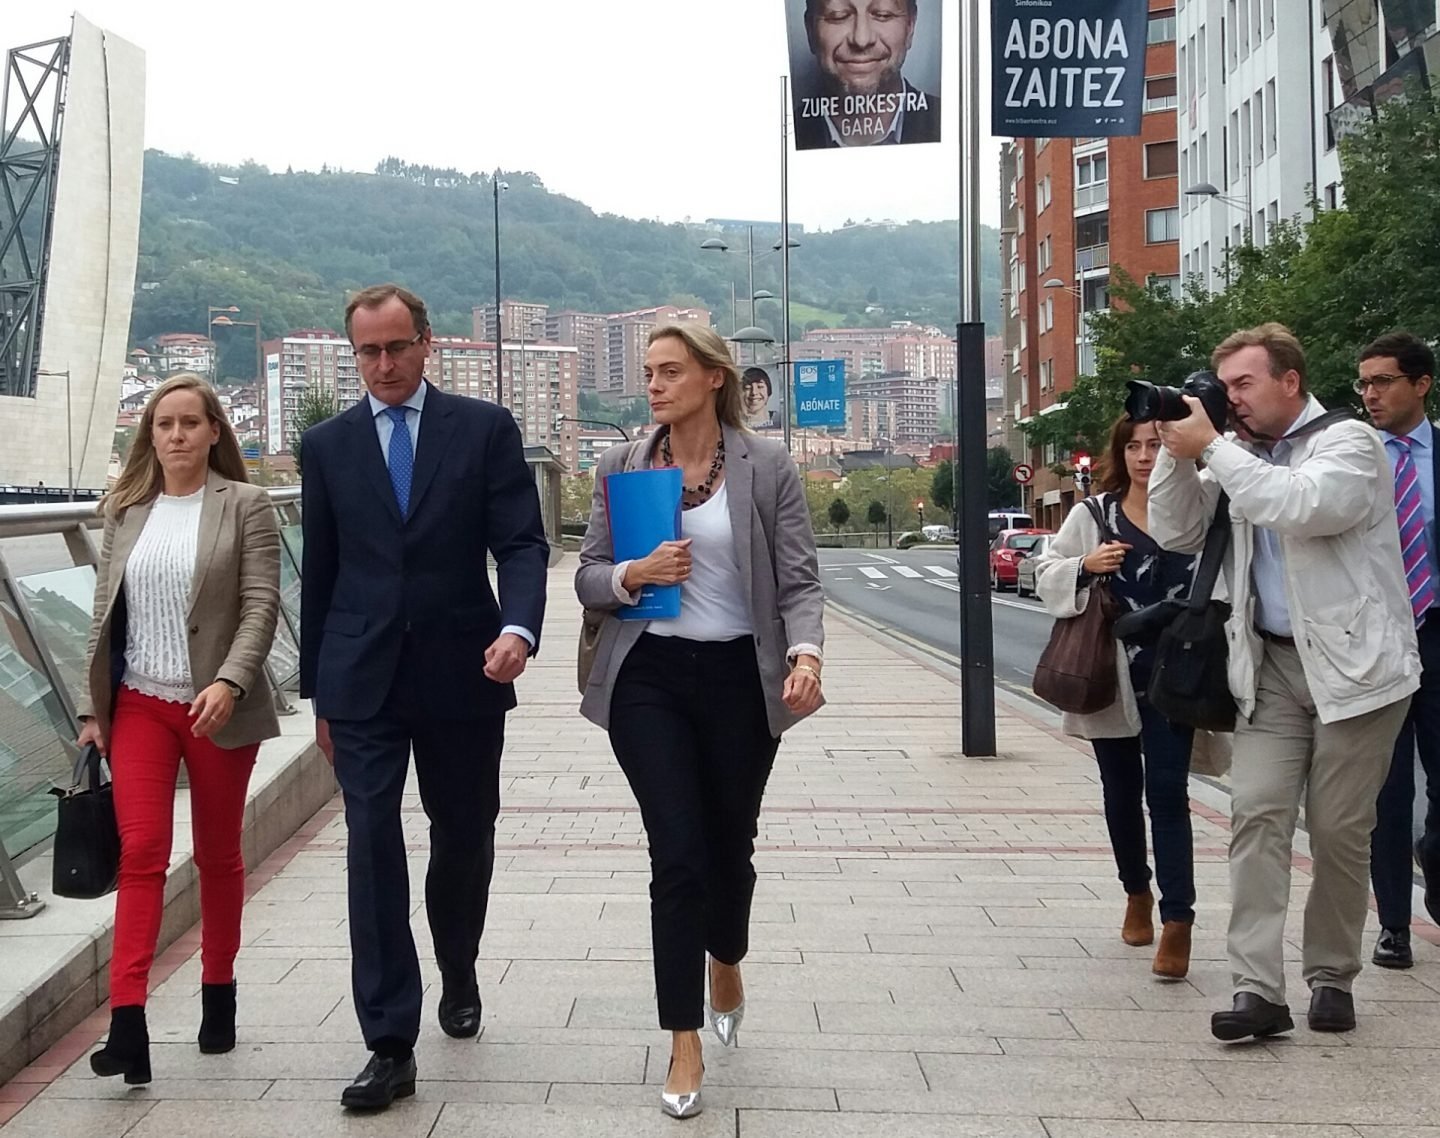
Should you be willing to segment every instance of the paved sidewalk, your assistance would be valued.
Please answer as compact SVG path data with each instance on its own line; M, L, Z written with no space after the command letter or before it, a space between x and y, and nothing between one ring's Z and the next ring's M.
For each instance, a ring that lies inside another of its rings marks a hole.
M496 877L480 972L486 1022L479 1042L447 1040L434 1022L433 961L419 1052L419 1094L375 1119L343 1115L337 1094L365 1060L349 998L342 821L335 802L253 874L240 964L240 1047L227 1057L198 1055L198 928L162 958L151 1006L155 1083L140 1090L92 1077L84 1058L107 1021L98 1013L0 1093L0 1138L203 1138L356 1135L512 1138L683 1134L696 1138L905 1135L909 1138L1440 1138L1440 950L1420 941L1413 973L1365 972L1356 988L1361 1027L1349 1038L1297 1032L1267 1045L1226 1049L1210 1040L1207 1015L1230 994L1222 947L1227 908L1223 820L1202 806L1195 821L1200 895L1195 962L1188 982L1160 984L1149 973L1151 952L1120 943L1123 899L1108 852L1092 760L1037 719L1002 706L1000 758L983 762L958 755L958 691L952 675L834 615L829 622L828 707L785 740L761 818L747 1016L738 1051L707 1045L706 1114L683 1125L663 1118L656 1107L669 1039L655 1027L648 938L647 866L640 820L603 736L575 714L573 646L579 625L566 560L553 574L544 653L523 682L521 710L510 719ZM419 903L426 824L416 797L408 799L417 937L424 956L429 940ZM1296 969L1291 1001L1305 1002ZM1308 879L1297 869L1297 901Z

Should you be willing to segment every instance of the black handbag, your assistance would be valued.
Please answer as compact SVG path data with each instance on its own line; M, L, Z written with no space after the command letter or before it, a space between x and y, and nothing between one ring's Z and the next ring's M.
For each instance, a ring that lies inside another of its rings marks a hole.
M120 860L120 843L111 782L101 780L102 755L94 744L88 744L81 752L75 768L74 783L70 788L52 788L51 793L57 796L57 824L53 848L52 890L56 896L75 899L96 899L116 889Z
M1224 627L1231 610L1229 604L1211 599L1230 537L1228 496L1221 492L1187 602L1161 602L1179 608L1159 633L1147 696L1150 705L1171 722L1213 732L1232 732L1236 722L1236 705L1228 684L1228 646ZM1130 632L1123 624L1116 629L1117 635ZM1149 609L1131 615L1141 619Z

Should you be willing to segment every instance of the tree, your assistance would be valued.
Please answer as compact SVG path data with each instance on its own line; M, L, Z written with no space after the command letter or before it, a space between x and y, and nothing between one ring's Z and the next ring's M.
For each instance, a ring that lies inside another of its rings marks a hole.
M340 408L336 394L332 391L312 386L301 396L294 422L295 436L291 446L291 452L295 461L297 473L303 473L302 450L302 437L305 431L339 413Z
M875 544L878 549L878 528L887 521L888 515L884 503L877 500L871 500L867 508L867 521L872 527L875 539Z
M128 457L129 451L134 439L137 427L131 426L117 428L113 439L113 448L122 465Z
M843 498L837 497L831 501L827 511L828 519L838 535L851 516L850 508Z
M943 460L936 468L932 477L930 491L930 498L936 508L952 515L955 509L954 488L954 463L950 460Z
M989 448L987 455L987 505L990 510L1001 509L1018 505L1018 487L1013 478L1014 462L1007 448L1000 446Z
M561 484L561 520L565 522L583 522L589 519L592 505L594 486L594 478L593 471L587 471L572 477L564 479Z

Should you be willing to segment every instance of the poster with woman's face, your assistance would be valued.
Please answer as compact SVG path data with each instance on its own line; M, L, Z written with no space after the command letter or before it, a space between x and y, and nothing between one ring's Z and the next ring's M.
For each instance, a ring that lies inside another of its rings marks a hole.
M779 399L773 369L752 365L744 368L742 372L742 406L745 424L754 430L779 428Z

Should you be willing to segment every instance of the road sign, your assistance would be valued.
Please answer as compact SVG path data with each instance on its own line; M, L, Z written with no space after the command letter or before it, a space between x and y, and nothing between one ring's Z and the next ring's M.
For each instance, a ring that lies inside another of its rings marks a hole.
M1018 484L1027 485L1032 481L1034 473L1033 468L1028 464L1021 463L1014 466L1012 473L1012 477Z

